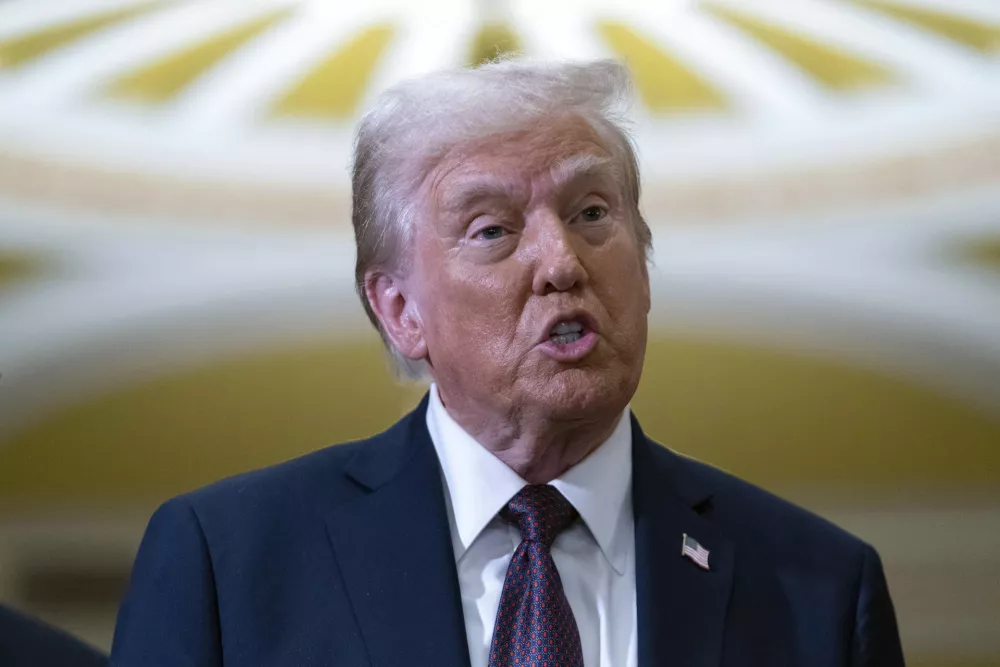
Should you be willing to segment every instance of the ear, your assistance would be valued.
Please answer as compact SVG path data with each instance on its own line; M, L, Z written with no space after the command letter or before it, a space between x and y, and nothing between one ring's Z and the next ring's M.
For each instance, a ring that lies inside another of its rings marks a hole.
M645 310L648 316L651 309L651 290L649 272L649 266L647 261L644 257L640 257L640 263L644 292L645 306Z
M422 324L416 302L410 296L404 280L390 274L373 270L365 275L365 294L371 307L379 321L385 334L398 351L407 358L416 361L427 357L427 346L423 335Z

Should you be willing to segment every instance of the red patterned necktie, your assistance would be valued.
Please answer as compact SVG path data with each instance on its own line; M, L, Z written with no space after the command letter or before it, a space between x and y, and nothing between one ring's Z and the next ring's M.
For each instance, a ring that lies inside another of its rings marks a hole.
M582 648L578 629L550 552L550 547L555 538L578 517L578 513L559 491L549 485L531 485L523 488L500 512L500 516L520 529L522 541L515 550L506 574L490 650L489 667L583 667Z

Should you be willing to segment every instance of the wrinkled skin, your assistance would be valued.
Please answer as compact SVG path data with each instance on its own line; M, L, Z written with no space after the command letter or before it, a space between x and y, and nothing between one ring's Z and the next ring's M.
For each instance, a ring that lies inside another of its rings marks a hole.
M391 340L410 359L426 359L448 413L470 434L528 481L546 483L574 465L607 438L638 386L645 352L650 294L645 260L633 230L633 213L622 188L619 163L590 126L577 117L561 117L521 131L494 136L453 148L429 171L419 191L420 207L415 224L410 269L405 276L371 272L367 293ZM580 359L564 360L547 353L545 346L553 320L568 312L592 323L597 341Z

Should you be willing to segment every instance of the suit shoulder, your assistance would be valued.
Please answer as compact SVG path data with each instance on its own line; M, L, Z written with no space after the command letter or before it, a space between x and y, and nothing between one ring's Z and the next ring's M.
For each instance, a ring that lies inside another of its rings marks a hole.
M846 558L853 560L863 557L868 545L853 534L811 511L782 498L754 484L707 463L675 453L683 469L681 474L692 479L699 487L712 489L713 493L704 512L725 532L735 537L737 541L776 558L783 554L825 555L831 559Z
M238 505L244 515L256 508L260 510L286 508L290 505L308 505L318 496L333 502L349 499L357 495L359 489L344 473L349 463L362 451L394 446L403 435L400 431L404 420L385 431L369 438L329 446L277 464L231 476L180 496L167 502L186 501L201 518L204 514L216 515Z

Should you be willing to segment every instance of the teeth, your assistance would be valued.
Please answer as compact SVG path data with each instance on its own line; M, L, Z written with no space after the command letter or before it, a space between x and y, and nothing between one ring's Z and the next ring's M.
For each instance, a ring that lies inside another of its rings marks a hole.
M559 345L563 345L571 343L582 338L582 334L578 332L575 332L562 335L552 335L550 338L553 342Z
M550 335L555 336L561 336L567 334L582 332L583 328L581 324L575 321L566 321L557 323L552 329Z

